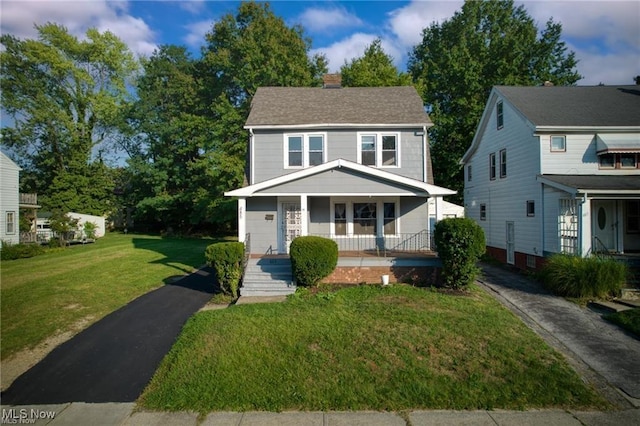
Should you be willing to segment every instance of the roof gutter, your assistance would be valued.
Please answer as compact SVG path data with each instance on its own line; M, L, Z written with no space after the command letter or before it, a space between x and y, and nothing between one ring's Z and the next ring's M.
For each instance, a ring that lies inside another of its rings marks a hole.
M413 127L428 128L433 127L433 123L408 123L381 124L361 123L311 123L307 124L294 124L260 125L245 125L243 129L256 129L260 130L265 129L305 129L328 128L408 128Z

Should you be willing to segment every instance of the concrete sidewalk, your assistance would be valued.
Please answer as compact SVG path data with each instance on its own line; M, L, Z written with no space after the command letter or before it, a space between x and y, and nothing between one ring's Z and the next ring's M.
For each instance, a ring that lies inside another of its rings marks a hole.
M137 411L134 403L104 403L100 404L78 403L53 405L2 407L2 424L28 424L57 426L90 424L95 425L122 425L205 426L301 426L305 425L330 426L361 426L492 425L515 426L537 425L578 426L630 426L640 424L640 409L609 412L569 411L556 410L512 411L497 410L493 411L453 411L441 410L400 412L286 412L282 413L260 412L216 412L200 418L196 413L182 412L159 412Z
M601 313L585 307L581 307L561 297L554 296L533 280L521 274L512 272L506 268L482 264L483 276L479 281L482 286L519 317L548 343L562 353L581 376L592 384L613 403L622 408L640 408L640 341L617 326L604 320Z

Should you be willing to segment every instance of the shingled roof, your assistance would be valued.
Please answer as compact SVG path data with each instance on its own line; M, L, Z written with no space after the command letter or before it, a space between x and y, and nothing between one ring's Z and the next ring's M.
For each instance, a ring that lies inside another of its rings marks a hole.
M537 126L590 127L633 126L640 126L640 86L543 86L529 87L497 86L494 88L530 121Z
M323 88L291 87L259 87L253 98L249 116L245 124L246 128L278 126L323 126L392 125L431 126L432 122L425 111L423 103L415 88L408 86L392 87Z

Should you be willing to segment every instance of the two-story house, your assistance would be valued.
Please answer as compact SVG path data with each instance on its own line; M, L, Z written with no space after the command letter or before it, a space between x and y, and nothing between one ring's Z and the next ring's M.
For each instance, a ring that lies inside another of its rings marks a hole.
M562 252L586 256L594 252L627 253L640 253L640 86L587 86L558 87L547 85L538 87L493 87L472 144L462 159L465 175L465 214L478 222L485 231L488 252L498 259L523 269L540 267L545 255Z
M414 87L390 87L344 88L338 84L315 88L303 87L261 87L256 91L245 127L249 134L248 186L225 193L238 199L238 237L241 242L249 235L252 255L287 254L292 240L300 235L317 235L335 239L341 251L394 250L430 248L428 199L435 199L435 220L443 217L442 197L456 192L433 184L427 129L433 126Z

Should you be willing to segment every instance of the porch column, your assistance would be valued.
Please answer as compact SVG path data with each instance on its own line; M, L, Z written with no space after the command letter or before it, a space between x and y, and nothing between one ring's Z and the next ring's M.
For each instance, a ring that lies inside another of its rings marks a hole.
M434 197L435 217L435 223L437 223L442 220L443 216L442 205L442 197L440 196L436 196Z
M301 194L300 197L301 224L300 232L301 230L301 236L308 236L308 221L309 217L308 212L308 198L306 194Z
M583 199L578 200L579 205L578 242L578 247L580 256L587 256L591 251L592 246L591 223L591 200L585 195Z
M246 198L243 197L238 199L237 213L238 215L238 242L245 242L246 234Z

